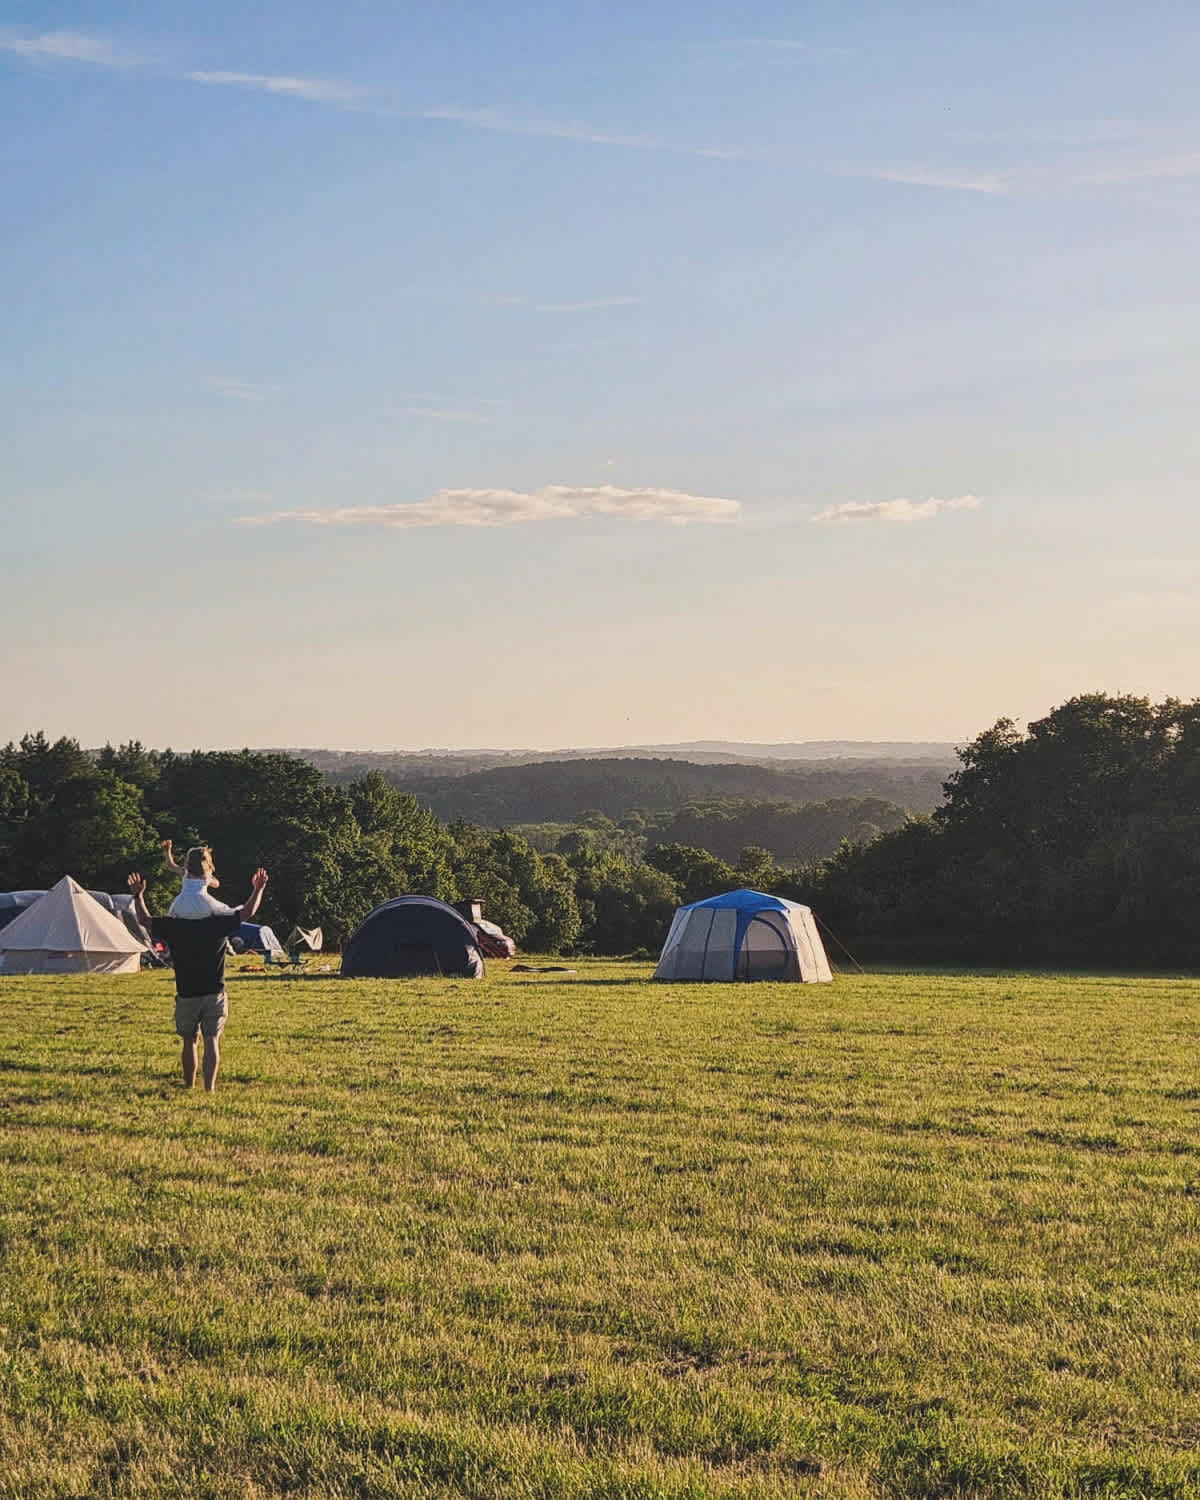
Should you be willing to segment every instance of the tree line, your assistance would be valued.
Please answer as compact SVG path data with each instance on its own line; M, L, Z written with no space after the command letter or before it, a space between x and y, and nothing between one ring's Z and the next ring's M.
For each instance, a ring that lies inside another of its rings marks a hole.
M416 767L379 768L393 785L415 795L447 822L460 818L488 827L557 821L573 822L590 809L619 821L636 812L648 816L674 813L686 805L725 799L801 804L845 798L871 798L889 801L914 812L931 811L941 799L942 785L954 762L831 760L786 767L741 763L699 763L675 759L628 757L583 757L576 759L491 767L462 774L430 774ZM358 778L334 767L329 779L341 782Z
M132 867L147 875L150 908L164 911L179 884L162 865L161 840L171 837L177 849L202 841L213 845L224 895L238 901L251 871L262 864L272 875L261 919L282 928L319 923L333 946L341 942L374 905L398 893L419 892L450 900L479 898L487 914L529 950L555 952L630 952L657 946L676 904L676 887L668 877L642 861L624 859L582 837L569 853L540 853L510 830L487 830L459 821L447 825L376 771L335 787L311 764L287 754L251 752L156 752L134 742L89 754L76 740L31 733L0 751L0 889L44 889L68 872L88 888L121 891Z
M805 896L850 945L863 954L1008 964L1037 963L1191 968L1200 965L1200 703L1094 693L1075 697L1021 731L1003 718L959 752L960 766L947 782L944 802L931 814L864 844L846 844L801 882Z
M513 829L489 829L458 819L447 822L375 771L336 785L303 759L277 752L153 752L134 742L88 754L76 741L31 734L0 751L0 888L38 888L70 872L86 886L118 890L135 864L151 877L150 897L162 910L176 886L161 864L160 839L213 844L225 891L236 900L251 870L264 863L273 875L263 919L279 925L320 923L337 944L378 901L415 890L451 900L477 898L522 946L534 951L620 953L657 950L676 905L744 885L805 901L859 956L1013 964L1034 962L1185 966L1200 962L1200 703L1091 693L1071 700L1021 731L1004 718L964 748L937 809L877 832L885 803L828 857L782 866L765 842L747 842L733 855L737 834L769 827L769 810L721 807L641 824L658 830L639 847L603 813L560 834L552 850L539 849Z
M689 803L675 810L656 814L635 810L617 821L597 809L588 809L570 822L517 823L514 830L540 852L564 852L572 847L577 834L583 831L595 845L637 860L659 845L682 844L706 850L733 865L747 846L767 848L776 864L786 868L808 865L828 857L844 842L867 842L882 832L902 827L909 814L897 803L877 798L848 797L802 803L724 797Z

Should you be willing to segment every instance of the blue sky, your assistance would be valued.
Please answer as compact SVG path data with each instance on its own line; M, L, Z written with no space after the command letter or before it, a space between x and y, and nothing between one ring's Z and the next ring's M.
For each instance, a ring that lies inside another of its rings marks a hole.
M0 449L7 571L0 611L8 651L0 737L30 729L164 745L575 745L692 739L957 738L1092 689L1196 697L1200 312L1194 261L1200 217L1200 18L1193 5L464 5L12 5L0 11L0 186L3 192Z

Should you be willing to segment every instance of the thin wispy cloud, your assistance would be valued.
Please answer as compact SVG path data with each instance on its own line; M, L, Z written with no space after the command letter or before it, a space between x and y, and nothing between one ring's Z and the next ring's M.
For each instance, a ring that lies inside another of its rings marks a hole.
M835 175L858 177L915 187L1005 197L1049 196L1092 188L1116 188L1154 181L1186 180L1200 175L1200 146L1182 145L1175 151L1138 152L1126 149L1116 153L1099 149L1074 153L1063 159L996 168L946 167L930 165L889 165L843 166L831 169Z
M855 176L910 186L1001 196L1009 194L1019 182L1019 174L1013 170L991 171L977 171L918 166L873 166L869 167L836 169L835 175Z
M953 139L974 143L1064 147L1077 149L1126 144L1135 141L1162 139L1163 127L1144 120L1114 118L1108 119L1043 121L990 129L956 129L951 134Z
M578 486L550 485L526 492L503 489L440 489L425 501L375 507L350 507L331 510L293 510L238 518L241 524L250 525L296 522L327 526L363 526L397 528L459 527L490 528L594 517L674 525L726 523L739 519L740 501L658 488L623 489L611 486Z
M760 36L733 36L686 44L688 51L699 59L741 66L761 66L794 65L825 57L849 55L850 49L838 45L795 38Z
M576 122L515 118L493 108L450 105L406 113L412 118L451 123L502 134L555 139L645 151L675 153L725 160L739 159L746 154L737 148L671 142L654 136L587 125Z
M183 75L190 81L204 85L235 87L297 98L311 102L342 106L357 104L364 96L364 91L357 86L340 80L289 75L217 70L196 70Z
M407 405L397 408L401 414L440 421L487 425L493 419L485 414L465 408L441 407L422 405Z
M272 385L252 382L233 377L211 376L204 382L212 394L223 398L253 403L259 403L264 401L278 388Z
M801 40L777 38L755 37L731 37L710 42L693 44L699 48L706 50L741 52L776 52L793 53L811 50L811 44Z
M617 296L572 302L552 303L535 303L535 311L546 313L573 313L607 309L640 304L642 298L635 296Z
M1078 181L1084 184L1111 185L1135 183L1140 181L1182 179L1200 175L1200 149L1191 149L1172 154L1138 158L1128 158L1080 172Z
M414 110L398 106L364 87L344 79L236 69L192 69L171 75L202 86L255 91L337 108L371 113L384 118L404 118L443 122L503 134L570 141L644 151L691 155L714 160L738 160L749 154L739 148L703 143L674 142L634 131L595 126L573 121L517 118L490 107L450 105ZM0 31L0 48L32 60L67 61L114 67L134 66L146 59L121 51L104 38L63 30L31 35Z
M0 31L0 51L5 51L27 59L48 62L69 62L116 68L136 66L142 59L136 55L119 49L107 39L69 30L57 30L30 36Z
M894 524L910 524L929 520L944 513L978 510L983 502L972 493L953 498L943 499L932 497L922 501L900 498L877 502L854 502L828 508L809 518L811 523L826 525L855 525L875 523Z
M506 404L500 398L462 397L425 392L405 393L402 399L408 402L419 403L430 403L443 407L461 407L469 409L479 407L497 407Z

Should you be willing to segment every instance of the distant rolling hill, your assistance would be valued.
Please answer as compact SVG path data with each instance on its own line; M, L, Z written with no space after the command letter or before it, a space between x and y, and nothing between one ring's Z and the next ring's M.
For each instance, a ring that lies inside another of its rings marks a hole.
M673 812L695 802L737 798L765 802L818 803L837 798L880 798L913 812L930 810L941 800L943 783L950 769L949 763L852 761L815 762L802 768L774 768L753 763L705 764L675 759L583 759L497 767L454 775L387 769L383 773L397 786L414 794L444 820L459 818L490 827L551 821L571 822L593 809L617 821L636 810L653 814Z
M710 765L765 765L773 769L805 769L829 761L938 768L942 780L956 764L956 746L947 742L826 741L757 743L705 740L673 744L548 750L479 748L372 751L276 747L276 753L288 753L310 761L334 781L345 781L376 769L392 778L443 778L503 767L574 761L651 760L681 761Z

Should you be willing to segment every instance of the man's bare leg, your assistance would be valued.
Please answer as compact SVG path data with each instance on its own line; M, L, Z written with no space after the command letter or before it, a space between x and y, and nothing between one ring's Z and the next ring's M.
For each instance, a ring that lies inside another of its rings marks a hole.
M189 1089L194 1085L197 1067L196 1041L194 1037L183 1039L181 1050L181 1063L184 1086Z
M205 1037L203 1055L203 1074L205 1091L211 1092L214 1090L220 1061L219 1041L217 1037Z

